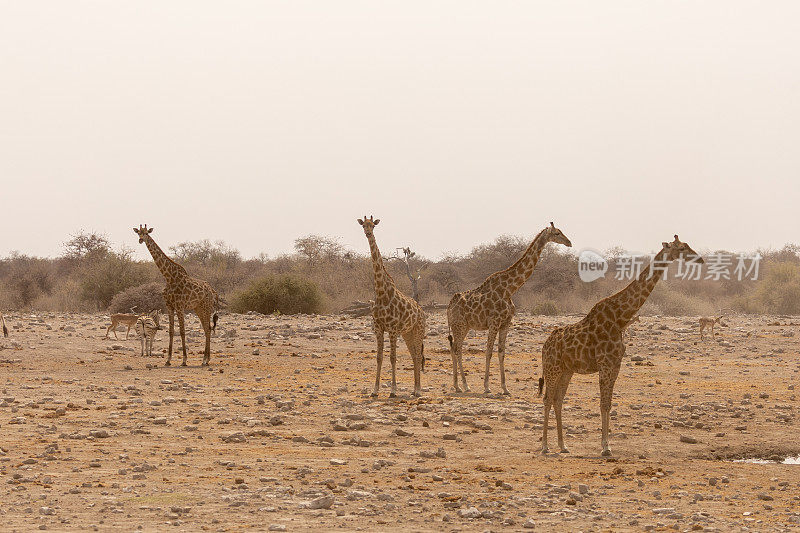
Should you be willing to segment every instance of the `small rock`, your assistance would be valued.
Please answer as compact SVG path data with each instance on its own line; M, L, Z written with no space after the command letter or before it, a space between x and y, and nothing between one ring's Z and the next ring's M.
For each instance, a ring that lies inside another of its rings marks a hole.
M235 432L228 435L221 436L222 442L231 443L246 443L247 439L245 435L241 432Z
M330 509L333 505L335 500L333 496L321 496L306 503L303 507L314 510L321 509Z
M462 509L458 511L459 516L463 518L478 518L482 517L483 513L475 507L471 507L467 509Z

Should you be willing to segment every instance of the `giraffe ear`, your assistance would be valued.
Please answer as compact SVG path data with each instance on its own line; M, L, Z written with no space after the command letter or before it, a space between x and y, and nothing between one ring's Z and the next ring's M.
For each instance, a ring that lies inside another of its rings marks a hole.
M138 228L134 227L133 230L135 232L138 234Z
M670 243L666 242L662 242L663 249L664 248L668 248L670 247Z
M363 226L364 222L362 219L357 219L358 223Z
M374 222L374 225L378 225L380 221L380 219L376 219Z
M555 228L554 224L552 221L550 222L551 228Z
M148 233L148 234L152 233L152 232L154 228L149 228Z

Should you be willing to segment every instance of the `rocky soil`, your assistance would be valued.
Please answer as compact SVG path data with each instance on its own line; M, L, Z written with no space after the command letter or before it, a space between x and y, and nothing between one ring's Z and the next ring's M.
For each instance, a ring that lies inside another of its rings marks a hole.
M610 459L600 457L598 376L575 376L568 392L564 417L570 454L540 455L542 408L536 394L542 344L551 328L578 318L519 315L510 336L506 363L511 397L482 394L484 335L470 335L465 362L472 393L453 394L444 314L430 316L422 399L412 398L411 358L401 342L398 359L399 398L388 399L390 366L386 357L381 397L371 398L375 367L371 320L331 316L281 317L224 314L212 347L211 368L200 368L202 340L196 319L189 319L189 367L164 367L167 332L159 332L155 345L159 357L141 357L138 337L104 339L107 315L7 314L11 336L0 340L0 512L3 530L265 530L464 531L585 530L765 531L800 529L800 466L773 462L800 453L798 384L800 319L793 317L730 317L716 339L699 340L694 318L644 317L633 329L615 392ZM499 392L496 358L492 368L492 389ZM766 458L765 464L733 462L746 457Z

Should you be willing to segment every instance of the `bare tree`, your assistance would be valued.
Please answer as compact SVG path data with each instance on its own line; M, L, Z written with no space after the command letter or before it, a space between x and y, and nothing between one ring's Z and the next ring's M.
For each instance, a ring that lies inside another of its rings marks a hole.
M404 247L402 248L396 248L395 255L390 259L396 259L404 263L406 270L406 274L411 283L412 289L412 298L419 304L419 295L418 282L421 277L421 272L422 268L418 268L412 272L411 259L415 257L416 253L411 250L410 247ZM402 250L402 257L399 255Z
M64 243L65 256L71 258L80 259L91 256L105 256L110 250L110 244L108 238L103 234L93 232L89 233L83 231L71 236L70 240Z
M344 252L344 247L334 238L312 234L295 239L294 244L295 251L302 256L308 261L309 266L313 266L322 259L328 259L328 260L341 258Z
M229 268L233 268L239 264L242 260L240 252L220 240L213 242L207 239L192 242L186 241L178 244L169 248L172 253L179 259L184 262L195 263L207 266L214 265L218 265Z

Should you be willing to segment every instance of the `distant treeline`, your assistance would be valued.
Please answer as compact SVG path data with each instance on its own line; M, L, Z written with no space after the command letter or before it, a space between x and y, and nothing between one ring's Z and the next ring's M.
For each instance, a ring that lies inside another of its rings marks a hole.
M221 242L184 242L165 249L192 274L209 282L240 312L252 298L248 291L270 287L293 287L301 283L304 296L313 287L313 310L335 313L356 300L366 301L374 297L369 256L345 249L337 240L322 236L311 235L295 240L295 254L244 260L238 251ZM82 233L71 237L65 244L63 255L57 258L38 258L15 253L0 260L0 309L64 311L106 311L115 297L120 311L136 296L163 285L163 278L151 260L135 261L129 249L115 249L103 235ZM787 245L779 250L761 250L759 280L679 280L671 275L660 283L642 310L643 314L692 315L738 312L766 314L800 314L800 246ZM619 259L620 250L612 250L605 254L611 266L605 278L589 283L580 281L576 252L551 245L546 248L531 278L513 297L518 309L540 314L586 313L593 304L623 287L628 282L614 279L614 265ZM516 236L501 236L492 243L478 246L466 255L447 256L435 261L415 255L409 260L411 274L419 274L418 289L421 304L446 304L454 293L477 286L491 273L506 268L522 254L530 241ZM393 245L413 247L413 243L383 243L387 268L401 290L411 295L411 285L402 253L397 257L392 256ZM273 280L295 280L289 284Z

